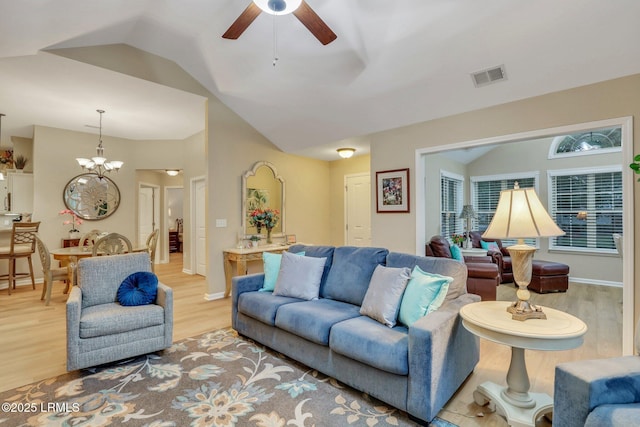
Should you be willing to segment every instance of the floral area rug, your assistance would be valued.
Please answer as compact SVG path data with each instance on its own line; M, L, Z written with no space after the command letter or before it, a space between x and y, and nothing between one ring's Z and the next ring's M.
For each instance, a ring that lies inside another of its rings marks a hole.
M177 343L165 351L95 368L74 372L1 393L0 426L89 426L94 427L112 425L161 427L198 426L251 427L415 426L407 414L373 399L313 370L239 336L231 329L222 329ZM437 418L432 426L454 426Z

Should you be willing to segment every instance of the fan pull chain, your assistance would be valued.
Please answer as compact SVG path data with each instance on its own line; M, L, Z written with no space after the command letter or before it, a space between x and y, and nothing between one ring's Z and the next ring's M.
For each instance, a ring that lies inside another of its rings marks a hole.
M277 14L274 14L273 17L273 66L275 67L279 58L278 59L277 52L277 39L276 18Z

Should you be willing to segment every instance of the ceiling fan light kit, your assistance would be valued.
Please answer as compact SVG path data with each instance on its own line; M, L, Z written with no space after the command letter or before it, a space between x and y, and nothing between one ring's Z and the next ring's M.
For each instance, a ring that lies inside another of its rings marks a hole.
M253 0L221 37L234 40L238 39L257 17L263 11L272 15L285 15L291 13L325 46L335 40L338 37L304 0Z

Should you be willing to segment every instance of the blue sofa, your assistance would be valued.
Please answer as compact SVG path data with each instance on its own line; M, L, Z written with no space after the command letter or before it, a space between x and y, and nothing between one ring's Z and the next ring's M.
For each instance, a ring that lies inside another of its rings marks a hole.
M326 258L318 299L306 300L275 295L271 292L261 292L264 280L264 273L233 278L232 301L232 326L240 334L250 338L408 413L419 422L430 422L472 372L479 359L479 340L462 326L458 312L462 306L480 300L479 296L467 293L466 288L467 271L464 264L445 258L424 257L391 252L382 248L367 248L294 245L289 252L304 252L307 257ZM374 269L379 265L413 268L418 265L423 271L453 277L443 304L439 309L419 319L410 328L399 324L392 328L359 313Z

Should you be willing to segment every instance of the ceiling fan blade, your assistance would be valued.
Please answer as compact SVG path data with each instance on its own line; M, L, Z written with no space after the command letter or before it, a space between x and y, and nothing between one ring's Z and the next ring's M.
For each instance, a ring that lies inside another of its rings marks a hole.
M325 46L335 40L338 37L304 0L303 0L301 4L293 13L306 28Z
M257 17L261 12L261 10L252 0L249 5L221 37L228 39L236 39L240 37L240 36Z

